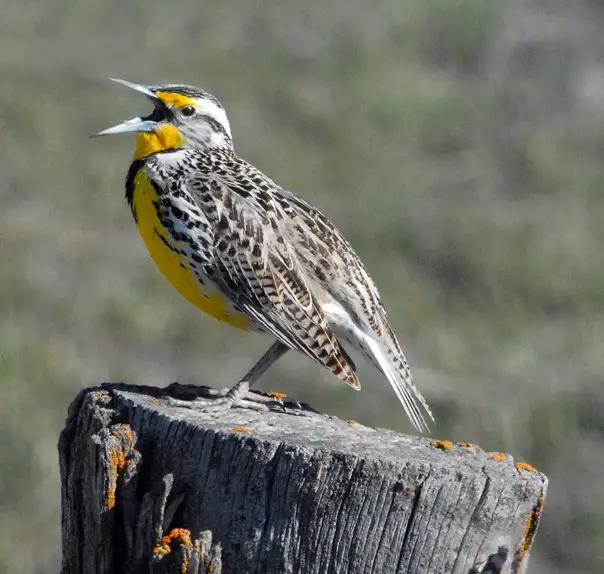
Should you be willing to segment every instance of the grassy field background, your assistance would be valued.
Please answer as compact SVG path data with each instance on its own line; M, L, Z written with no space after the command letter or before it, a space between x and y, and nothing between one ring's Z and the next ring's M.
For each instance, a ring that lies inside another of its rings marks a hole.
M549 475L550 488L529 572L540 574L600 573L604 571L604 100L604 3L600 0L433 0L213 1L89 0L85 2L3 0L0 9L0 390L0 572L41 573L57 571L60 560L60 500L56 444L69 402L80 388L107 380L163 385L175 380L226 386L244 372L269 342L262 337L235 332L196 312L159 275L143 247L123 198L123 181L132 151L132 138L88 140L91 133L149 110L144 98L105 80L109 75L143 83L183 82L201 86L219 97L230 115L237 151L282 184L314 202L346 233L374 276L421 386L438 417L435 437L480 443L485 449L510 452ZM291 355L268 374L259 387L284 391L331 413L371 425L411 430L387 383L367 369L362 372L363 392L356 394L307 360Z

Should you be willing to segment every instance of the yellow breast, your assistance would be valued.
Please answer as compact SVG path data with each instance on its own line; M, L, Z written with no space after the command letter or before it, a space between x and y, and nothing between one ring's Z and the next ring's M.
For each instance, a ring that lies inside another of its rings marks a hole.
M156 265L162 273L181 295L200 309L221 321L244 330L248 330L252 327L247 317L231 308L225 298L206 284L202 285L196 278L181 255L173 251L168 247L169 233L160 222L154 202L158 202L158 195L143 169L139 169L134 178L134 183L132 193L132 207L139 231L148 250Z

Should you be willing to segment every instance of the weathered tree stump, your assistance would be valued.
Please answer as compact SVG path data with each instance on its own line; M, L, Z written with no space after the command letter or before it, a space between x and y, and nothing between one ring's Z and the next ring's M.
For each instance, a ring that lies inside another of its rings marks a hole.
M307 411L303 416L277 412L262 413L239 409L212 414L165 406L165 390L119 385L83 390L72 403L59 445L62 487L63 574L170 572L228 574L270 574L513 573L522 571L538 525L547 483L545 476L506 455L485 452L475 445L449 443L372 428Z

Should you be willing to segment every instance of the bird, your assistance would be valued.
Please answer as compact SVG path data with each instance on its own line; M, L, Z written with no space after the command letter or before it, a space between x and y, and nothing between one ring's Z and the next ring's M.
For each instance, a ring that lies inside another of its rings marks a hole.
M356 365L348 352L354 349L386 377L414 427L420 432L429 432L426 416L435 421L429 407L415 383L407 360L389 322L375 283L344 235L313 205L271 180L268 176L235 153L229 119L220 101L208 92L186 84L146 85L110 78L116 82L141 93L153 104L150 115L136 117L93 135L102 136L127 133L135 134L135 152L125 180L125 196L142 239L159 270L182 296L204 312L236 328L268 334L275 340L266 352L236 384L211 396L176 403L205 411L220 411L235 407L266 408L264 395L250 392L251 385L289 350L294 350L314 360L356 390L361 390Z

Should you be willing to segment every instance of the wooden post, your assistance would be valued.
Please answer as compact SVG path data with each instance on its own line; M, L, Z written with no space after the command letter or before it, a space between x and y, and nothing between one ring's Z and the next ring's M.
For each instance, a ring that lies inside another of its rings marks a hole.
M165 390L119 385L83 390L72 403L59 445L62 489L63 574L80 574L170 572L228 574L275 574L522 573L537 527L547 485L545 476L508 455L484 452L477 446L403 435L389 430L375 429L308 411L302 416L277 412L263 413L240 409L212 414L165 406Z

